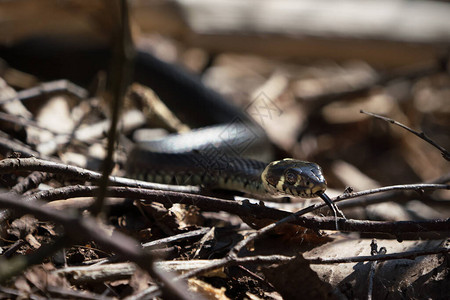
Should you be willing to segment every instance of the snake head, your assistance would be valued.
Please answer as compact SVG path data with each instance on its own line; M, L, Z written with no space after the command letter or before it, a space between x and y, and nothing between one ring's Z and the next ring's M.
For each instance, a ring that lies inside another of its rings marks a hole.
M290 196L308 198L316 197L325 192L326 188L326 181L322 173L320 166L315 163L303 161L302 161L289 158L278 161L274 161L267 165L261 176L262 181L266 190L273 195L282 196Z

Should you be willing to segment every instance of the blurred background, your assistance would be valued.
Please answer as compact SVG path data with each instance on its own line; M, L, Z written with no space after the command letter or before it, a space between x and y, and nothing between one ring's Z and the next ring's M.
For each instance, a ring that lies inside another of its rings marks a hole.
M445 1L276 1L137 0L128 1L132 39L138 53L146 53L177 68L218 93L263 127L280 156L289 156L315 161L322 165L331 187L341 192L349 185L358 190L385 185L431 181L449 172L449 163L443 159L440 152L422 140L400 128L360 113L363 110L387 116L425 133L443 147L450 148L450 80L448 72L448 57L450 41L450 4ZM24 1L2 1L0 8L0 75L10 86L19 91L48 80L67 79L95 93L111 69L112 44L118 29L118 5L109 1L58 1L54 0ZM209 125L225 119L210 117L222 109L196 103L196 97L185 93L173 95L178 87L169 84L156 70L145 70L146 63L140 64L138 59L133 80L151 87L177 116L190 127ZM34 113L36 103L26 102L26 106ZM444 192L437 197L445 198Z
M127 1L95 0L2 0L0 4L0 158L33 156L100 171L105 155L114 95L122 96L116 87L129 87L124 100L112 175L123 175L129 148L145 134L157 137L221 123L232 129L241 121L254 136L243 143L274 149L272 159L291 157L320 163L328 183L330 197L348 192L407 183L449 183L450 163L438 149L403 128L361 112L361 110L391 118L425 134L443 148L450 149L450 84L449 67L450 33L450 3L446 1L366 0L215 0L131 0ZM448 241L436 240L448 237L450 190L409 190L352 199L338 204L348 219L364 220L358 223L370 229L365 220L416 221L424 220L445 226L438 231L398 232L397 223L392 225L392 233L351 232L320 235L299 226L279 226L275 232L249 244L246 255L296 255L295 263L273 269L256 266L249 273L241 266L225 267L226 277L219 271L201 277L232 299L258 299L247 291L268 299L295 299L309 289L314 300L334 286L350 299L370 297L366 289L375 274L375 263L314 265L314 276L299 254L315 258L337 258L370 254L370 239L376 237L388 254L437 247L448 247ZM245 215L241 218L234 213L185 205L166 207L150 198L148 202L108 198L108 224L144 243L200 228L205 231L196 239L162 244L161 248L152 248L169 260L204 259L221 258L253 228L267 225L274 220L253 218L252 207L268 206L294 212L316 200L259 203L255 206L242 205ZM49 297L46 287L66 288L72 298L126 297L153 286L156 281L137 271L130 281L95 278L95 282L62 283L62 277L51 271L61 267L104 263L111 250L99 248L95 241L77 244L47 260L45 269L32 269L14 280L14 289L25 291L22 297ZM431 256L390 261L377 270L373 298L448 299L448 259ZM20 254L28 257L61 233L57 226L47 223L13 217L0 225L0 253L2 257ZM0 176L0 187L14 193L29 195L37 191L63 187L72 182L61 176L9 172ZM79 210L83 217L95 199L87 197L50 202L48 207ZM125 68L119 47L127 49L134 62ZM120 16L125 2L128 10L128 21ZM265 138L269 146L261 146L252 139ZM232 137L239 132L222 133L212 137ZM0 285L0 294L14 295ZM86 288L97 294L86 295Z

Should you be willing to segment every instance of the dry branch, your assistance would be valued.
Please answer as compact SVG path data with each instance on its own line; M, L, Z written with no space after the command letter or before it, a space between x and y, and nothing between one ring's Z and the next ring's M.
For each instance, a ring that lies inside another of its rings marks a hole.
M294 214L286 211L279 210L256 204L252 204L248 201L233 201L193 194L188 194L169 191L151 190L127 187L109 187L106 194L110 197L119 197L137 199L142 199L144 203L153 201L161 203L168 207L172 206L175 203L194 205L205 211L223 211L241 216L251 216L262 219L280 220L285 218L289 218L290 223L313 229L331 230L335 230L335 222L334 218L328 217L306 216L298 217L315 209L326 206L326 204L317 204L306 208ZM450 231L450 218L445 220L405 221L389 222L358 220L346 220L339 218L339 228L343 231L352 231L370 233L390 233L394 234L411 233L416 233L419 235L428 232L443 232ZM24 198L25 201L48 200L48 201L79 197L86 197L95 195L99 187L89 186L69 186L61 188L39 192ZM442 188L448 188L447 184L442 186Z
M450 154L446 149L439 145L431 139L423 132L418 132L401 123L390 118L389 118L372 113L361 110L360 112L368 115L385 121L389 123L394 124L412 133L428 143L439 150L444 158L448 161L450 161Z
M101 174L97 172L78 167L50 161L33 158L13 158L9 159L0 160L0 174L10 173L18 171L38 171L64 175L68 178L76 179L76 180L97 182L101 178ZM187 192L197 192L200 190L194 187L172 186L169 185L152 183L126 178L114 176L108 176L111 184L152 189L169 190Z
M190 297L186 296L180 284L174 285L170 276L164 272L156 270L153 266L154 257L136 246L137 242L133 239L119 232L108 233L97 221L90 217L86 217L80 218L78 215L65 213L44 207L44 203L39 201L31 202L23 201L19 198L11 194L0 194L0 206L5 208L16 209L22 214L31 214L40 219L51 221L61 224L65 230L65 232L72 242L88 240L94 241L104 248L112 251L121 256L134 262L153 277L163 282L161 290L168 296L178 295L185 295L179 299L190 299ZM8 274L9 269L7 266L8 262L3 262L3 266L0 270L6 271L6 274L0 274L1 281L8 279L2 276Z

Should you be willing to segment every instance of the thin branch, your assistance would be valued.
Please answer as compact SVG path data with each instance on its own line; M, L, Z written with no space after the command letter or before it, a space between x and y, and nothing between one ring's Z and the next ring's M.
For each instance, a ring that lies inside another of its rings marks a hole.
M157 202L161 203L165 206L169 207L176 203L190 205L194 205L205 211L225 211L229 213L241 216L252 216L256 218L263 219L281 220L287 218L290 223L317 230L335 230L335 219L331 217L305 216L298 217L317 208L326 206L326 204L319 204L313 205L293 214L290 212L280 210L256 204L252 204L248 201L243 201L225 200L217 198L193 194L189 194L166 191L152 190L124 187L109 187L106 194L110 197L117 197L135 199L144 199L143 202ZM422 234L426 232L441 232L450 231L450 219L440 220L404 221L388 222L360 220L347 220L339 218L339 228L343 231L348 231L372 233L387 233L392 234L409 233ZM23 201L47 200L58 200L77 197L88 197L96 194L98 187L88 186L70 186L49 190L43 191L36 193L24 198ZM275 223L268 226L273 226Z
M57 80L53 81L47 82L42 83L37 86L17 92L17 97L13 97L5 99L0 101L0 105L13 101L16 99L23 101L34 98L40 97L46 95L59 93L63 93L63 92L76 97L80 99L84 99L88 96L88 92L83 88L67 80Z
M368 285L367 296L367 300L372 300L373 292L373 283L376 269L378 262L379 261L372 261L370 264L370 270L368 276Z
M307 260L312 264L331 264L350 263L354 263L372 261L380 261L400 259L409 259L413 260L420 256L432 255L449 253L450 249L446 247L429 250L418 250L395 253L366 256L347 257L330 259L324 258L308 258Z
M117 25L115 33L113 36L114 47L113 52L113 60L110 73L111 77L109 85L109 95L111 99L111 106L112 110L111 123L107 138L107 153L102 166L102 177L99 184L100 188L99 193L95 202L91 208L91 213L97 215L101 213L103 208L106 191L109 182L109 178L113 165L113 157L115 146L117 130L123 98L130 80L132 71L132 62L134 55L131 39L127 1L125 0L120 0L110 4L117 7L111 10L118 13L118 19L115 21Z
M42 157L39 152L36 151L32 149L27 145L24 144L19 141L0 131L0 153L6 156L6 154L11 154L11 152L18 152L22 154L22 156L31 157Z
M248 203L240 203L233 201L228 201L210 197L192 195L173 192L152 191L137 189L115 187L107 192L118 197L143 198L150 199L170 206L174 203L194 204L203 209L214 211L225 211L238 215L257 214L258 218L264 218L276 220L280 220L292 215L291 213ZM433 220L428 224L422 224L418 222L405 221L398 223L392 223L368 221L346 220L340 219L338 222L341 230L346 231L371 232L380 232L397 234L406 232L422 234L427 231L446 231L446 220L440 221ZM88 180L97 181L101 175L93 171L66 165L30 158L32 159L7 159L0 161L0 173L13 172L19 170L27 170L52 171L56 173L69 174L74 177ZM83 187L79 186L45 191L34 195L27 199L40 198L45 198L49 200L55 200L86 196L92 196L93 191L97 191L95 187ZM334 201L338 201L363 195L393 190L422 189L449 189L450 185L436 184L418 184L414 185L403 185L381 188L337 197ZM303 218L294 220L291 222L308 228L334 230L335 228L334 219L314 217ZM168 187L171 189L180 187L154 184L116 177L110 177L111 182L132 186L142 186L152 188ZM327 204L316 204L302 210L297 214L303 214L323 207Z
M21 198L15 196L11 194L0 194L0 207L16 209L22 215L27 214L31 214L40 219L51 221L61 224L64 228L68 236L74 241L94 240L101 246L122 255L135 262L147 271L150 267L152 262L152 257L148 257L136 246L137 242L129 237L116 231L112 236L104 230L94 218L88 217L81 218L76 214L54 210L46 207L44 202L38 200L32 201L25 201Z
M412 133L430 144L436 148L440 151L444 159L445 159L450 162L450 154L446 149L439 145L431 139L423 132L418 132L401 123L389 118L376 114L360 110L360 113L366 114L373 117L383 120L392 124L394 124Z
M227 256L231 259L235 259L238 255L242 248L243 248L251 242L261 237L275 228L285 223L293 222L301 216L309 212L309 207L306 208L291 214L276 222L268 225L249 235L249 236L238 243L230 250ZM335 221L336 229L338 226L338 219L335 215ZM329 205L327 204L321 204L324 205ZM315 207L315 205L312 206Z
M15 240L14 244L13 244L2 253L3 256L7 258L11 257L20 247L26 244L26 242L24 239L20 239L16 241Z
M100 173L83 168L45 160L33 158L12 158L0 160L0 174L22 171L35 171L48 172L58 174L62 174L70 178L74 178L79 180L97 182L101 176ZM446 184L424 184L420 183L416 184L397 185L384 187L337 196L331 201L337 202L366 195L397 190L411 190L420 191L430 189L450 189L450 185ZM109 178L111 184L124 185L122 186L136 187L182 192L197 193L200 189L193 187L178 186L152 183L121 177L111 176ZM324 204L310 206L315 209L324 207Z
M204 266L203 264L197 263L202 267L190 271L178 277L185 279L196 276L199 276L219 268L236 265L261 264L281 263L288 262L296 257L292 257L279 255L271 255L268 256L232 257L228 256L224 258L215 260L211 260L211 263ZM328 259L324 258L307 258L306 260L311 264L328 264L351 263L355 263L373 261L382 261L402 259L409 259L413 260L420 256L434 255L441 254L445 254L450 252L450 248L436 248L438 249L426 250L408 251L404 252L366 256L348 257Z
M79 180L98 183L102 175L100 173L86 169L66 164L33 158L13 158L5 159L0 161L0 174L10 173L20 171L37 171L46 172L64 175L67 178L71 178ZM111 184L133 187L138 187L152 189L176 191L194 193L199 192L199 188L194 187L178 186L153 183L115 176L109 176L109 180Z
M98 245L134 262L143 269L147 271L154 278L162 282L161 288L164 295L171 296L175 295L180 299L191 299L180 287L180 283L175 284L167 273L160 271L153 268L154 257L150 254L137 247L138 242L131 238L119 232L115 231L112 235L108 232L93 218L85 216L81 218L78 215L65 213L45 207L44 203L40 201L29 202L21 199L11 194L0 194L0 206L7 208L14 209L22 214L31 214L40 219L51 221L61 224L65 230L66 235L71 238L72 242L78 241L91 240L95 241Z
M238 243L228 254L231 257L237 257L237 256L241 249L251 242L269 232L278 226L285 223L290 223L296 220L301 216L318 208L323 207L328 204L316 204L311 206L294 213L280 220L265 227L260 229L243 240ZM400 185L398 186L394 186L376 189L360 192L358 196L365 195L387 191L396 190L400 190L411 189L411 185ZM417 184L412 186L415 189L423 189L427 188L434 189L443 187L450 190L450 185L428 184ZM348 229L341 227L340 223L341 224L346 224L352 226L351 224L358 226L363 224L355 225L359 222L355 220L351 220L341 219L335 218L336 230L338 227L345 231ZM341 197L336 197L332 203L346 199L350 198L355 195L344 195ZM314 229L320 228L320 224L316 223L317 227L311 227ZM372 222L370 221L363 221L366 222ZM301 225L310 228L308 226Z
M2 112L0 112L0 120L11 123L17 125L18 125L22 128L28 127L27 126L36 128L41 130L46 131L54 135L59 135L57 134L59 133L54 130L44 127L40 125L35 121L27 119L21 116L18 116L9 114Z
M202 236L211 230L212 229L204 227L200 229L182 233L156 240L146 243L142 244L142 247L148 249L153 248L157 248L165 246L170 243L176 242L177 241L186 239L197 238L200 236Z
M189 271L179 276L175 280L183 280L194 276L198 276L209 272L218 268L239 265L245 266L246 265L259 265L257 266L275 264L292 261L295 257L280 255L269 255L267 256L253 256L240 258L236 258L234 261L227 258L217 259L199 260L177 261L164 261L156 262L155 264L165 270L172 270L181 272L184 271ZM154 296L154 287L150 287L136 295L126 298L130 300L145 299L151 299L150 295Z
M424 190L446 189L450 189L450 184L442 184L422 183L414 184L396 185L377 188L363 191L345 194L336 197L331 200L334 202L339 202L348 199L374 194L385 192L403 190L403 191L408 190L413 190L418 192L422 192Z
M390 200L395 199L396 202L400 202L404 200L409 199L413 197L417 198L417 194L408 196L406 193L409 189L397 188L397 186L393 186L396 190L391 191L383 190L381 194L375 189L371 192L377 192L371 195L361 195L360 192L341 195L334 199L340 199L337 201L348 200L339 204L341 208L360 207L366 206L372 204L381 203ZM426 182L429 184L448 184L450 180L450 173L446 174L433 180ZM423 201L427 201L427 199L420 199ZM416 192L423 192L420 189ZM438 202L442 205L442 200ZM385 187L382 189L389 188L391 187ZM357 198L353 200L348 199ZM410 187L416 186L415 184ZM402 188L402 185L398 186Z
M0 160L0 174L22 171L35 171L48 172L58 174L62 174L70 178L74 178L79 180L97 182L101 177L100 173L83 168L45 160L33 158L12 158ZM377 193L399 190L411 190L420 191L430 189L450 189L450 185L446 184L430 184L415 184L397 185L384 187L337 196L331 201L337 202L349 199ZM199 188L193 187L179 186L151 183L122 177L110 176L109 179L111 184L115 184L132 187L138 187L171 191L195 193L199 192ZM321 204L320 206L315 205L311 211L326 206Z
M212 271L216 269L236 265L243 265L257 263L258 265L262 264L281 263L288 262L296 257L292 257L277 255L273 255L269 256L234 257L228 256L221 259L211 261L211 263L206 265L198 264L202 267L190 271L177 278L186 279L204 274ZM371 261L379 261L403 259L414 259L420 256L443 254L450 253L450 248L436 248L438 249L410 251L388 254L384 254L369 256L363 256L328 259L320 258L307 258L306 260L311 264L328 264L351 263L355 263Z
M237 265L241 265L258 264L256 265L270 264L288 262L296 257L292 257L280 255L272 255L268 256L259 256L237 257L233 257L227 256L221 259L213 260L209 265L203 266L199 268L185 273L176 279L187 279L195 276L199 276L219 268L233 266Z
M78 283L76 284L85 283L111 281L123 279L131 277L136 271L136 267L134 263L125 262L123 263L103 264L99 265L79 266L71 267L67 267L55 270L53 273L59 275L69 277L71 283Z
M12 192L18 194L22 194L26 192L28 190L38 187L40 183L47 181L50 179L54 177L54 175L49 173L35 171L30 174L25 178L23 179L14 186L11 188L10 192Z

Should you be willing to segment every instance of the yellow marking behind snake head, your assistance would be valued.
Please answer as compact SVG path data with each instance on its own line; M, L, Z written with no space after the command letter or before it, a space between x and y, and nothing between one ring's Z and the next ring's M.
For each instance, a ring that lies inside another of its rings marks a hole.
M266 190L273 195L282 196L291 196L307 198L315 197L326 191L326 181L322 173L321 167L314 163L287 158L279 161L274 161L267 166L261 175L262 181Z

